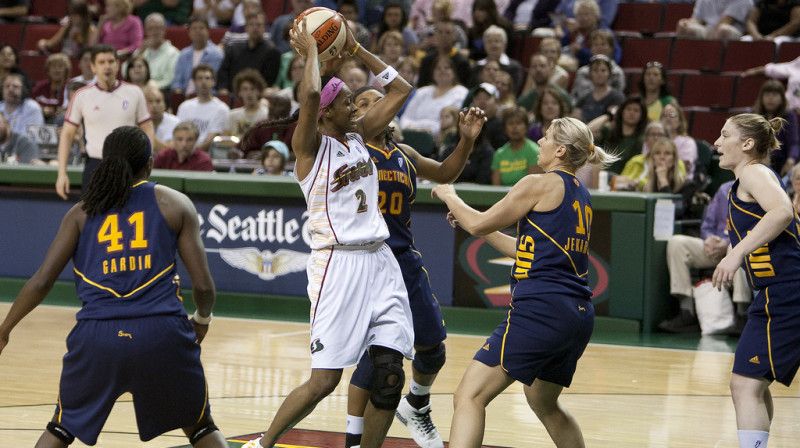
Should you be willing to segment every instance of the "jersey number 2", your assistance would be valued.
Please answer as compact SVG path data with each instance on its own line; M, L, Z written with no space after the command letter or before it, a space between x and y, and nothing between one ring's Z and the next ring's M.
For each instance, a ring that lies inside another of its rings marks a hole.
M111 214L106 217L97 234L97 240L99 244L107 244L106 249L108 253L117 252L123 250L123 241L125 236L119 227L119 214ZM133 238L128 241L130 249L146 249L148 246L148 242L144 237L144 212L138 211L129 216L127 221L133 230Z

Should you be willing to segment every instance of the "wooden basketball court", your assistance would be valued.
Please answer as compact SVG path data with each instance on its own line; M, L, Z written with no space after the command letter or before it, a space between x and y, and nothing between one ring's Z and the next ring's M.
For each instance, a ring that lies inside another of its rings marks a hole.
M732 353L697 350L682 350L591 344L580 362L572 388L566 390L562 401L580 422L588 447L640 448L645 447L738 447L734 413L727 384L733 359ZM211 398L212 414L224 434L230 438L264 430L288 391L309 377L308 324L239 319L215 318L202 350ZM7 348L0 356L0 447L32 447L53 413L66 337L73 325L76 308L41 306L17 327ZM549 437L526 403L520 385L513 385L493 402L487 410L486 445L509 447L552 446ZM433 418L444 439L448 441L452 407L452 395L464 370L485 337L452 335L447 340L448 360L433 389ZM147 443L139 442L130 395L123 395L115 407L99 439L98 446L121 448L134 447L171 447L188 445L187 439L177 430ZM775 383L772 387L776 411L768 447L787 448L800 446L800 403L797 382L789 389ZM340 386L298 428L344 433L348 370ZM395 420L389 436L409 438L406 429ZM700 341L700 347L720 345L713 337ZM0 302L0 316L4 316L11 305ZM75 447L86 446L76 441ZM314 446L342 446L322 444Z

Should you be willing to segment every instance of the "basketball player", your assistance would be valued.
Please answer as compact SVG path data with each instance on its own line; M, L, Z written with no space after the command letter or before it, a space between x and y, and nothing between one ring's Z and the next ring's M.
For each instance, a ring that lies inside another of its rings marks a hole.
M119 62L115 48L107 44L100 44L91 48L91 68L97 78L96 82L77 91L70 101L64 120L64 124L59 137L58 156L58 172L56 186L57 194L65 200L70 190L69 180L67 174L67 164L75 133L80 125L84 126L87 160L84 168L82 186L87 186L94 168L99 164L105 139L118 126L139 126L151 140L155 134L154 128L142 89L135 85L117 80Z
M732 249L718 264L712 277L713 284L718 288L731 283L737 269L741 266L746 272L750 285L757 293L748 311L748 319L736 350L730 385L737 421L739 446L766 448L774 409L769 387L774 380L789 386L800 365L800 234L800 223L779 175L769 166L770 154L781 147L776 135L782 128L784 120L778 117L768 121L762 116L754 114L739 114L727 120L714 144L720 155L720 167L734 172L736 178L728 194L729 219L728 224Z
M7 344L11 330L44 299L68 261L73 259L77 293L83 304L76 317L77 323L68 337L55 415L36 444L37 448L66 447L76 438L88 445L94 445L117 398L125 392L131 392L141 440L146 441L181 427L194 447L228 447L210 415L204 371L200 361L200 343L207 333L215 298L214 284L210 275L199 231L197 213L191 201L183 194L147 181L153 162L149 140L142 130L130 126L117 128L105 139L101 161L79 203L67 212L41 267L22 288L0 328L0 353ZM191 319L186 319L176 274L176 249L180 253L192 281L193 297L197 310Z
M594 146L591 130L582 122L573 118L554 119L543 138L539 139L540 151L538 164L546 173L526 176L513 187L505 197L484 213L472 209L458 197L452 185L441 185L434 188L431 195L445 202L450 210L447 218L473 235L485 235L486 240L506 256L516 258L511 273L512 300L507 319L502 322L479 350L465 372L454 398L454 414L450 434L450 447L480 447L483 438L486 405L515 381L521 382L529 405L543 424L557 447L584 447L584 441L578 423L558 401L562 389L570 385L579 359L588 343L593 329L594 309L590 299L592 292L588 285L588 249L592 211L589 192L573 174L585 164L608 165L618 158ZM518 234L516 240L498 231L516 224Z
M476 139L486 120L483 111L477 107L460 114L459 127L461 138L455 151L441 163L421 155L408 145L396 144L386 130L367 142L367 147L379 173L380 182L379 205L390 232L387 242L401 268L409 299L414 325L415 356L412 366L413 375L409 393L400 402L396 415L408 428L417 444L423 447L443 447L443 442L431 419L430 390L434 380L445 361L445 345L446 332L441 311L431 288L430 282L420 254L414 246L411 231L411 204L415 201L417 177L440 183L453 182L464 168ZM363 417L372 384L372 370L369 355L365 353L351 379L348 394L347 447L359 446L363 425ZM362 117L385 97L377 88L368 86L358 90L354 96L357 109L356 118Z
M316 43L304 20L292 30L290 42L306 60L300 91L301 103L292 140L296 161L294 174L299 183L308 204L312 249L307 268L311 306L311 378L293 390L281 405L266 433L245 445L246 448L272 447L281 436L311 412L318 403L335 389L341 378L343 368L355 365L365 349L369 349L373 365L373 385L366 411L362 446L373 448L381 446L401 398L404 382L403 357L410 358L413 346L413 331L407 294L399 266L385 240L390 234L381 214L378 197L378 174L362 138L371 139L385 129L409 96L411 87L395 70L358 45L349 29L344 50L361 60L381 81L387 92L384 99L359 120L348 87L339 78L320 79Z

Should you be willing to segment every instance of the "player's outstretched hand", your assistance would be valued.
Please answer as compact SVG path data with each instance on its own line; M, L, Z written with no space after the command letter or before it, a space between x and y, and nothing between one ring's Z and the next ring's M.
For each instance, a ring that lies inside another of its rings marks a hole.
M455 196L456 195L454 186L451 184L441 184L433 188L431 192L431 197L439 199L446 203L447 198L451 196Z
M462 136L472 140L475 140L480 133L484 123L488 120L485 115L485 113L482 109L475 107L468 108L466 115L464 112L460 112L459 125L459 130Z

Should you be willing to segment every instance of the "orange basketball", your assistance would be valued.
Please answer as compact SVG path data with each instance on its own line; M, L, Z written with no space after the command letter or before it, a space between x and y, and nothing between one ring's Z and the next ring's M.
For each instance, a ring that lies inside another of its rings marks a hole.
M306 10L297 16L296 21L299 24L302 19L306 18L307 29L316 40L319 58L320 63L326 61L338 55L344 47L346 42L346 36L345 27L340 16L333 10L323 7L314 7Z

